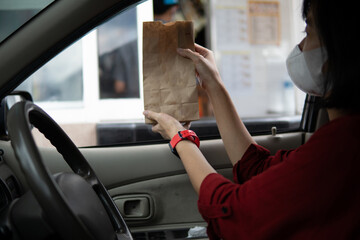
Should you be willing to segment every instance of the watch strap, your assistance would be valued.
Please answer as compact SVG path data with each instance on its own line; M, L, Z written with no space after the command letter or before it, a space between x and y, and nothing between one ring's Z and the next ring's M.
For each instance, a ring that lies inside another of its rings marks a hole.
M190 130L182 130L184 131L179 131L171 140L169 144L169 146L173 154L179 157L179 156L176 150L176 146L180 141L184 140L188 140L192 142L198 147L200 146L200 141L198 137L194 131Z

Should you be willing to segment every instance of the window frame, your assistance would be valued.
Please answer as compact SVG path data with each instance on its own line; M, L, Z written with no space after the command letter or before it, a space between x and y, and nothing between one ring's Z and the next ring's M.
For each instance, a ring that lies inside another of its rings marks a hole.
M167 143L168 141L163 139L160 134L152 132L152 125L141 123L99 123L96 127L98 147L130 146L147 145L163 143ZM267 135L272 135L272 127L276 127L276 134L283 133L302 132L306 129L303 128L303 116L297 115L298 116L282 117L247 118L241 119L252 136ZM205 140L222 139L218 129L216 121L213 117L207 119L202 119L192 122L190 130L191 129L196 132L201 140ZM314 113L308 121L317 122L313 118L317 115Z

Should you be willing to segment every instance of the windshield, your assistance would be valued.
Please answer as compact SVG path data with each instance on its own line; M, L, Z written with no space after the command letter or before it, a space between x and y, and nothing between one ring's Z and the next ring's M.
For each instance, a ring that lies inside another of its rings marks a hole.
M25 0L27 1L21 0L1 0L0 3L0 43L2 42L14 32L31 19L55 0Z

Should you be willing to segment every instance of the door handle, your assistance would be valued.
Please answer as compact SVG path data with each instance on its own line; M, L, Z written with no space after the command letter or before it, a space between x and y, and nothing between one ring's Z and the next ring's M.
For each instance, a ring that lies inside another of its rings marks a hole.
M118 196L113 199L125 220L146 220L150 219L153 215L153 203L152 199L149 195L143 194L140 194L136 195L128 195Z

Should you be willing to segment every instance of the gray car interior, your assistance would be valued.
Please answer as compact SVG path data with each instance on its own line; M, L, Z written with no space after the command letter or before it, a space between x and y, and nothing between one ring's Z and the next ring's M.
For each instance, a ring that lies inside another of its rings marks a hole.
M79 149L110 194L130 229L133 234L143 234L148 237L150 232L160 232L169 239L175 239L176 233L181 236L191 228L197 226L206 226L197 209L197 196L192 186L180 160L171 153L167 143L158 144L85 148ZM21 31L11 37L11 41L6 41L0 49L0 56L8 56L7 61L0 61L0 95L4 96L10 92L27 76L71 43L80 38L84 34L119 11L138 1L123 1L113 0L101 1L85 0L79 1L64 0L55 2L53 6L32 21ZM277 134L274 130L273 134L254 136L257 143L267 148L273 153L280 149L293 149L299 147L310 137L312 133L301 131ZM232 168L221 139L202 140L200 149L212 166L227 178L232 179ZM0 157L0 173L7 179L11 176L15 177L19 183L20 192L26 192L29 187L11 145L10 141L0 141L0 148L4 152ZM55 148L39 148L41 156L47 168L54 174L61 172L71 172L70 168ZM321 110L317 116L316 129L329 121L325 110ZM23 56L19 62L18 55ZM33 209L24 209L25 212Z

